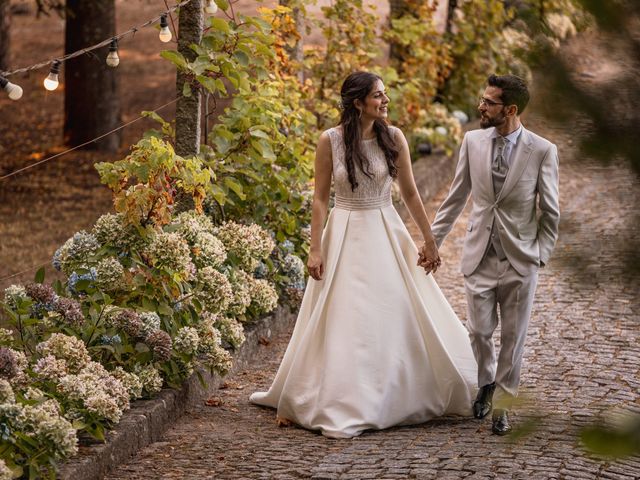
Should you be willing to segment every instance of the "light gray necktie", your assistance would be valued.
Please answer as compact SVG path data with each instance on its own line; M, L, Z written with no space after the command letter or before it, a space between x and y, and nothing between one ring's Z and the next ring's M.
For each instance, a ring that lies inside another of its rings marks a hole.
M506 139L499 135L496 139L496 155L493 161L492 167L494 171L504 175L508 169L506 161L504 156L504 152L506 145Z

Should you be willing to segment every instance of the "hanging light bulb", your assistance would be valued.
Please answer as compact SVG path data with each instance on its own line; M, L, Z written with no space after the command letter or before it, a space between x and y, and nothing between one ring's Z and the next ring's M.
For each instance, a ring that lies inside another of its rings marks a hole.
M170 41L172 39L172 35L170 30L169 29L167 21L167 16L168 15L164 14L161 16L160 23L160 27L159 38L162 42L166 43Z
M218 10L218 6L214 0L208 0L208 4L205 8L205 12L212 15L216 13Z
M8 96L11 100L18 100L22 97L23 93L23 89L19 86L10 82L4 77L0 77L0 87L7 92Z
M61 62L57 60L55 60L52 65L49 75L45 78L44 82L44 86L47 90L52 91L58 87L59 83L59 74Z
M119 65L120 61L118 54L118 43L117 38L113 38L110 45L108 54L106 60L106 64L110 67L116 68Z

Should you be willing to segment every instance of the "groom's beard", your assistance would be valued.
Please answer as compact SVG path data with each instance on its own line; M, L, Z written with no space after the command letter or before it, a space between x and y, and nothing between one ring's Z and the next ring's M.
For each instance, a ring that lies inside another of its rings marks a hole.
M500 126L506 122L506 117L501 111L499 116L493 117L482 117L481 115L480 122L480 127L483 129L487 129L487 128Z

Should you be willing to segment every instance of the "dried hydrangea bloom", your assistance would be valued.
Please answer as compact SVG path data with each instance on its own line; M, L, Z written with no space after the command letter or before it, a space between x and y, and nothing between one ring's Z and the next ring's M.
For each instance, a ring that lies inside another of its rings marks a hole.
M4 302L11 308L16 309L18 301L27 299L28 297L25 289L23 286L14 284L4 289Z
M138 377L143 386L143 391L147 396L151 396L160 391L163 385L163 380L158 370L149 364L143 366L138 364L134 368L134 372Z
M232 366L232 357L230 353L220 346L208 352L204 355L204 364L212 370L223 376L229 372Z
M221 317L216 320L214 324L221 336L223 340L227 342L236 349L245 342L246 338L245 339L244 329L241 323L232 318L226 317Z
M154 359L161 362L169 360L171 358L172 350L172 340L169 334L161 330L157 330L146 336L145 342L153 353Z
M143 384L137 375L131 372L127 372L121 367L115 367L117 368L110 372L112 376L119 380L122 384L127 390L129 394L130 399L133 400L142 397Z
M0 378L0 404L11 404L15 403L15 395L12 388L10 383L7 380Z
M257 224L248 225L244 225L233 222L226 222L216 229L216 236L221 240L229 254L233 255L239 267L248 272L253 272L259 264L259 261L268 257L275 247L275 244L269 233Z
M189 245L178 233L171 233L161 232L156 234L146 249L146 254L153 267L167 270L181 274L188 278L195 269L191 260Z
M42 356L51 355L58 359L65 360L71 373L76 373L86 366L91 360L85 345L81 339L59 333L54 333L48 340L37 345L35 350Z
M16 357L13 350L9 348L5 347L0 347L0 377L8 380L13 378L17 375L19 371Z
M209 267L217 267L223 264L227 257L226 249L221 241L209 232L201 232L196 237L193 243L191 251L192 251L195 265L200 268Z
M194 210L190 210L179 214L172 222L172 227L177 227L175 231L178 233L190 243L194 243L197 237L202 233L213 233L214 229L214 225L209 217Z
M85 231L80 231L75 234L62 245L54 254L52 262L53 266L67 275L70 275L75 270L79 268L85 268L90 263L90 259L96 254L100 247L99 243L95 236Z
M54 305L54 311L60 314L68 325L79 327L83 325L85 321L85 318L82 312L80 303L76 300L63 297L60 297Z
M274 286L266 280L260 279L253 279L250 285L250 291L252 300L251 305L253 307L259 312L266 313L270 312L276 308L278 303L278 295Z
M58 359L52 355L47 355L37 360L33 370L36 375L42 379L55 382L69 373L67 367L66 360Z
M226 310L226 309L233 300L233 292L229 281L225 275L216 270L212 267L205 267L198 272L197 278L196 297L205 307L205 309L213 313L218 313Z
M124 278L124 268L120 262L114 257L105 257L95 266L96 274L96 286L103 291L112 291L123 290L126 286Z
M195 355L198 349L200 340L197 328L187 326L180 329L175 336L173 343L173 348L179 353L189 355Z
M24 288L27 295L37 302L44 304L54 304L58 298L58 296L50 285L37 283L27 283Z
M227 315L235 317L244 314L251 303L252 297L251 299L250 283L252 279L250 275L241 270L236 269L230 272L228 276L233 293L233 298L226 310Z
M140 338L146 338L152 333L160 329L161 321L159 315L155 312L142 312L138 314L140 319L142 323L142 327L139 334Z

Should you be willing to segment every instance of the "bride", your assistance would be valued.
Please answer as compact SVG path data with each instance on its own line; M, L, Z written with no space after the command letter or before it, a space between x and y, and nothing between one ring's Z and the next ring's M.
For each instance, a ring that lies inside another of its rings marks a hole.
M414 181L407 141L399 129L386 124L388 98L381 78L369 72L354 72L346 78L341 89L342 113L339 125L321 133L316 153L310 253L307 264L310 276L292 336L276 376L268 392L254 392L249 399L253 403L275 408L279 418L334 438L353 438L368 429L382 429L396 425L417 424L445 414L470 415L477 368L467 333L430 274L439 266L440 260L425 211ZM425 239L420 254L391 202L391 186L394 179L398 180L402 198ZM335 206L326 218L332 178L335 195ZM416 264L420 258L428 275Z

